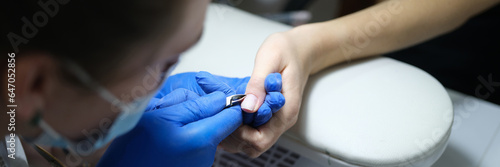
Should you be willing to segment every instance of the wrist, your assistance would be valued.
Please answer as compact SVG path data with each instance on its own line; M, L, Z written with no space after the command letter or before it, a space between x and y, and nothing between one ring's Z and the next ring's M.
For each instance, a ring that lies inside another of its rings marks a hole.
M312 29L311 25L307 24L305 25L299 26L285 32L289 39L294 45L295 51L294 49L295 54L297 57L298 62L302 67L303 70L306 75L310 75L311 73L314 69L313 67L315 66L316 62L314 61L319 54L315 44L313 43L316 43L314 39L310 36Z
M303 61L305 65L305 69L308 74L311 75L316 73L327 67L347 61L349 61L349 55L344 54L341 47L341 41L347 36L342 25L338 23L335 21L331 21L320 23L308 24L297 27L287 32L297 44L299 59Z

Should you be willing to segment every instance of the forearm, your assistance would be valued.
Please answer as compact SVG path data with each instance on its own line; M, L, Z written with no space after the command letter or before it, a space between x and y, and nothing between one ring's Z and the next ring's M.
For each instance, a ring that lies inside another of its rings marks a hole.
M458 27L471 17L496 4L500 0L479 0L475 1L465 0L393 0L380 3L371 7L349 15L340 18L325 22L306 25L295 28L288 32L294 39L300 42L302 55L307 57L302 59L308 64L310 74L313 74L329 66L343 62L365 57L378 55L407 47L424 41L450 31Z

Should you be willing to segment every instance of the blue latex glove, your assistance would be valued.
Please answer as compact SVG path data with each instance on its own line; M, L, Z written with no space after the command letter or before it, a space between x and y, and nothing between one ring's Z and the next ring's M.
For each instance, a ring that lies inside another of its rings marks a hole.
M249 113L243 112L243 123L255 127L262 125L269 121L272 116L272 114L279 110L285 103L285 99L281 92L282 79L280 73L272 73L267 76L265 82L265 88L268 93L264 102L257 112L253 113ZM183 73L170 76L161 89L150 103L149 108L150 108L163 103L162 98L173 90L180 88L184 88L192 91L200 95L204 95L211 92L207 92L200 86L204 83L197 84L201 81L205 80L205 83L209 85L216 81L210 81L205 78L212 76L210 73L202 71L197 73L193 72ZM220 76L215 76L214 80L221 81L234 90L238 94L244 94L250 77L240 78L232 78Z
M217 145L243 123L241 112L239 105L224 109L226 97L235 94L235 90L209 73L200 73L196 78L202 91L212 93L199 96L198 93L185 89L177 89L162 97L154 100L155 105L151 105L148 112L145 113L135 128L126 134L115 139L99 162L98 166L208 166L212 165L214 158ZM269 108L282 108L284 101L281 103L272 103Z
M167 101L171 106L156 109L145 113L135 128L126 134L115 139L106 151L98 165L104 167L121 166L119 167L154 166L210 166L213 162L217 145L237 128L241 125L242 121L241 109L239 105L224 109L227 96L235 92L228 92L228 94L218 91L196 98L197 94L186 89L178 89L163 97L173 101ZM182 100L187 100L178 104L173 104Z
M235 90L237 94L245 94L246 86L250 78L251 77L239 78L233 78L213 75L205 71L199 72L189 72L177 74L168 77L167 81L163 85L159 92L154 96L159 99L168 94L172 91L179 88L184 88L192 91L200 95L208 94L201 88L197 80L205 78L208 76L212 76L216 78L216 80L221 81L226 84L234 90Z

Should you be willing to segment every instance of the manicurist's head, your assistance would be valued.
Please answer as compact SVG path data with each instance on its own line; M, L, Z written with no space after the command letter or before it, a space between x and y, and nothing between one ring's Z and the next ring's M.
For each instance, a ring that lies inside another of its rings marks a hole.
M2 30L4 37L1 44L3 71L0 81L3 88L7 88L8 78L6 71L9 67L7 63L8 54L15 55L15 100L17 106L15 114L15 134L35 144L59 147L67 147L86 154L106 144L117 135L123 134L135 126L143 109L164 79L167 72L178 60L178 55L199 41L202 32L204 17L209 0L124 0L116 1L78 0L50 0L46 1L26 0L9 0L3 3ZM7 89L1 89L1 106L7 106L9 97ZM7 125L12 119L1 116L2 125ZM11 133L7 128L1 128L1 135L7 135Z

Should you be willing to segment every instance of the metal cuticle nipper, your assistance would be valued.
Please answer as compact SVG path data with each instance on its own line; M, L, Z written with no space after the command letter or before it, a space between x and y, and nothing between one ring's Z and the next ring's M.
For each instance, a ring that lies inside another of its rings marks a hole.
M237 94L229 96L226 99L226 107L230 107L242 102L246 96L245 94Z

